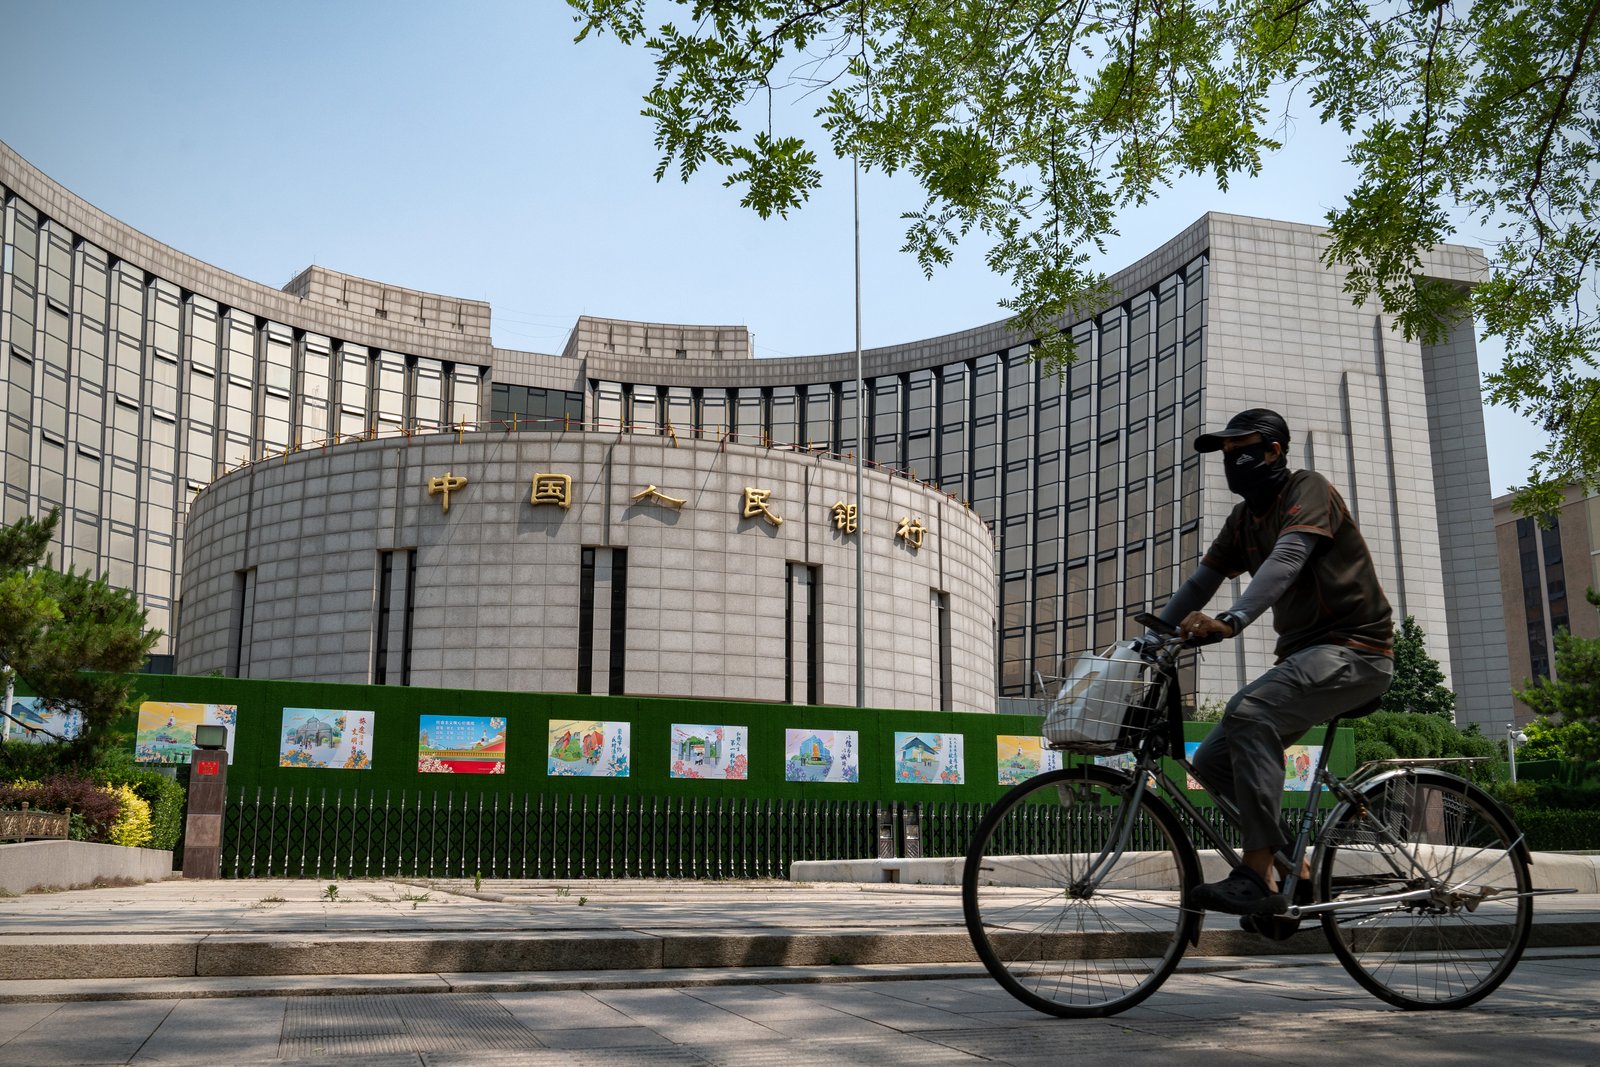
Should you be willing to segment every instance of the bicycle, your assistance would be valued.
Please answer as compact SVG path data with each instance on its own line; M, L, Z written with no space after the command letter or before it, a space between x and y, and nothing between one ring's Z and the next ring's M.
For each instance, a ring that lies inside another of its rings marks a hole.
M1085 756L1128 753L1133 765L1127 772L1087 761L1038 775L1008 791L983 818L969 846L961 884L968 933L987 971L1017 999L1043 1013L1065 1017L1105 1017L1135 1006L1157 990L1200 937L1203 913L1186 905L1189 890L1202 880L1200 853L1187 827L1191 827L1230 869L1240 857L1165 768L1165 756L1194 778L1185 750L1176 663L1179 652L1193 646L1155 616L1137 616L1152 634L1138 656L1092 657L1064 682L1052 704L1057 736L1049 746ZM1359 984L1390 1004L1407 1009L1461 1008L1480 1001L1509 977L1530 938L1533 896L1570 890L1532 890L1529 851L1507 811L1479 786L1434 765L1445 760L1387 760L1363 765L1346 781L1328 769L1336 724L1375 711L1374 703L1331 720L1292 845L1277 854L1287 909L1256 924L1268 937L1288 938L1301 918L1318 918L1337 959ZM1336 799L1316 833L1308 886L1299 877L1324 789ZM1226 823L1237 827L1237 812L1226 798L1211 796Z

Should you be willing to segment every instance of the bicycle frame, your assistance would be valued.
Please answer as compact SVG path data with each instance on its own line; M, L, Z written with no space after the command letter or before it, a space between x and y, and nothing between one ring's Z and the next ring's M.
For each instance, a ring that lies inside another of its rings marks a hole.
M1142 794L1151 785L1190 822L1230 867L1239 865L1243 859L1206 817L1163 766L1159 732L1153 730L1139 746L1126 811L1136 811ZM1279 890L1292 901L1300 877L1299 870L1310 846L1324 789L1345 802L1360 803L1360 794L1327 768L1334 746L1327 742L1322 749L1291 848L1277 851L1276 858L1287 871ZM1420 889L1397 894L1300 906L1291 903L1284 915L1289 918L1299 918L1343 909L1422 900L1434 897L1433 889ZM1131 828L1131 819L1121 819L1119 829L1106 849L1090 864L1082 883L1091 892L1099 886L1102 870L1109 870L1123 854ZM1228 798L1214 794L1196 772L1189 758L1170 753L1172 757L1212 800L1227 824L1238 828L1239 810ZM1409 848L1380 822L1372 826L1420 874L1426 873ZM1177 673L1169 668L1164 683L1174 694L1167 702L1169 709L1177 705Z

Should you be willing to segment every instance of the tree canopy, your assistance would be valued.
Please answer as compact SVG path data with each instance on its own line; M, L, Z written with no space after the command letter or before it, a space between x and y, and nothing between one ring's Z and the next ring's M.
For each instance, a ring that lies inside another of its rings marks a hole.
M105 579L52 568L45 559L60 514L54 510L42 521L26 516L9 527L0 527L0 667L9 669L50 708L57 710L77 709L83 716L83 732L62 751L67 760L94 753L117 718L127 709L135 672L141 668L161 631L145 631L146 616L132 592L109 585ZM3 708L0 713L10 718L11 708Z
M1069 325L1109 293L1086 253L1114 235L1118 212L1140 206L1184 174L1208 175L1224 190L1235 176L1259 174L1296 107L1341 130L1360 178L1343 206L1328 212L1327 262L1346 268L1348 293L1383 308L1409 338L1437 341L1468 311L1506 345L1504 364L1485 381L1491 398L1541 423L1548 436L1517 504L1525 511L1553 512L1569 481L1600 489L1600 380L1596 380L1597 126L1600 122L1600 0L1397 0L1219 0L1172 4L1125 0L955 0L934 4L895 0L571 0L581 39L603 32L653 53L657 80L643 101L660 155L656 178L713 169L763 218L799 209L824 179L815 149L782 129L780 97L812 100L836 157L916 179L924 199L905 209L906 245L927 274L950 261L959 242L979 235L991 269L1009 279L1012 323L1052 366L1071 359ZM1462 235L1487 246L1491 273L1471 294L1421 273L1426 249ZM675 9L683 21L649 25L655 7Z
M1394 645L1394 671L1390 687L1383 697L1380 710L1388 712L1428 714L1453 722L1456 694L1444 685L1444 676L1438 662L1427 651L1424 632L1413 616L1407 614L1395 636Z
M1545 720L1556 720L1554 741L1571 761L1591 765L1600 763L1600 639L1576 637L1565 627L1555 634L1554 678L1530 680L1514 695ZM1590 605L1600 608L1600 594L1591 588L1585 594ZM1549 731L1529 728L1530 739L1536 739Z

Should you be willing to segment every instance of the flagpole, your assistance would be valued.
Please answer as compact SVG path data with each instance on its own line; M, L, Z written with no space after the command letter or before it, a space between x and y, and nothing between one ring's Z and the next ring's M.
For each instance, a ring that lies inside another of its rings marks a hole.
M861 301L862 284L860 240L859 161L853 154L854 280L855 314L856 398L855 425L856 452L855 495L860 521L864 521L863 472L865 442L863 434L865 399L862 362L862 324ZM856 535L856 680L857 707L866 707L864 643L865 629L863 535L859 524Z

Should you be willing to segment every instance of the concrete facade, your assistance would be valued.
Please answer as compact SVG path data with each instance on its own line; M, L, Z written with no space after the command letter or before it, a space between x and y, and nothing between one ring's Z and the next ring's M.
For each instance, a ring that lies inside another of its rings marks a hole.
M1555 658L1555 634L1563 628L1582 638L1600 638L1600 614L1585 600L1586 589L1600 589L1600 496L1587 496L1569 486L1563 506L1548 529L1513 512L1511 493L1492 501L1497 554L1497 569L1505 595L1501 606L1510 680L1520 690L1537 679L1559 676ZM1515 721L1521 725L1531 720L1533 712L1520 701L1515 701Z
M0 144L5 276L0 281L0 389L6 413L0 519L62 508L55 556L135 590L167 637L156 651L169 662L216 663L212 616L189 599L216 595L183 580L192 506L220 476L245 464L297 464L306 451L340 453L351 437L392 441L454 429L468 440L507 431L620 433L655 451L690 442L854 457L973 509L992 529L996 556L989 672L1000 708L1031 709L1039 697L1034 677L1056 675L1071 656L1136 632L1135 613L1160 606L1194 566L1232 505L1218 465L1189 451L1193 435L1249 405L1279 409L1295 431L1290 462L1326 473L1354 509L1398 618L1414 614L1455 690L1462 722L1503 722L1511 703L1488 518L1488 474L1473 335L1465 324L1436 346L1406 340L1385 316L1350 302L1341 272L1323 265L1327 236L1317 227L1210 213L1109 279L1114 295L1069 324L1078 358L1061 377L1031 361L1029 341L1002 322L863 352L864 396L857 397L854 353L754 360L747 329L580 318L560 354L495 348L489 305L308 267L281 291L230 274L159 243L93 208ZM1206 650L1185 675L1198 700L1221 700L1270 663L1271 627L1260 623L1240 641ZM314 656L377 661L378 571L343 593L370 616ZM1447 245L1424 257L1427 275L1470 286L1485 270L1481 252ZM828 577L821 610L847 611ZM270 650L253 662L282 670L292 659ZM568 672L573 649L550 647L546 654Z
M192 503L186 557L185 635L177 663L179 673L362 683L375 674L375 562L385 553L414 552L414 582L395 581L393 649L409 649L409 682L424 686L548 692L583 691L781 702L855 703L855 547L864 551L866 706L993 711L994 550L988 526L970 509L925 485L875 471L864 478L855 534L839 529L832 506L857 501L853 466L789 451L608 433L444 435L351 443L224 475ZM532 502L534 479L544 472L571 478L570 507ZM581 560L586 547L594 554L591 622L583 632ZM448 473L465 478L446 510L428 482ZM613 600L613 552L627 550L622 601ZM622 685L610 682L612 639L624 642ZM821 582L820 618L807 625L809 582ZM746 487L764 492L764 511L746 505ZM586 679L578 676L585 646L593 665ZM920 547L898 534L921 525Z

